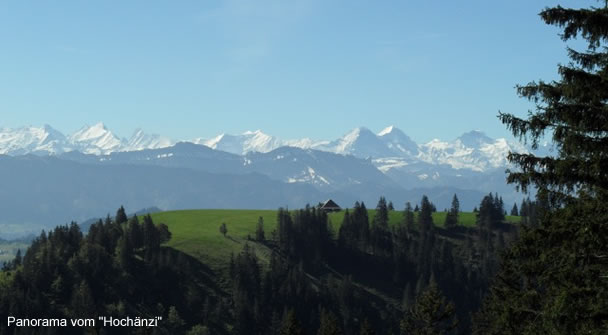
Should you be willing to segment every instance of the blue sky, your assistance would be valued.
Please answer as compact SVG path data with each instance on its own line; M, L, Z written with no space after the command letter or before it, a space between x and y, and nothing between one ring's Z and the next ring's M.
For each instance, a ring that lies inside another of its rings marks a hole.
M499 110L525 116L531 104L517 97L513 86L539 79L556 79L556 64L567 62L565 45L557 36L559 29L545 25L536 14L545 7L560 4L574 7L597 5L596 1L511 0L423 1L231 0L223 1L122 1L0 2L0 127L49 124L67 134L85 125L102 121L119 136L129 136L136 127L178 139L213 136L221 132L234 133L258 129L283 138L333 139L360 125L378 131L392 123L420 143L434 138L451 139L471 129L481 129L494 138L509 134L495 116Z

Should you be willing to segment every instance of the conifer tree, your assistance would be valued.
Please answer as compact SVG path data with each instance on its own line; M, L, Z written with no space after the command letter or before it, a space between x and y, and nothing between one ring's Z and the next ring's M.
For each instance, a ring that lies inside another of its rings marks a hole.
M285 316L281 326L280 335L303 335L304 332L295 314L294 310L289 310Z
M401 334L406 335L441 335L454 333L458 323L455 314L455 308L452 303L448 303L441 293L436 283L432 280L427 288L418 296L414 305L406 314L400 324Z
M262 242L265 240L264 227L264 222L263 217L259 216L258 221L256 229L256 240L260 242Z
M373 223L371 231L372 249L375 254L390 254L392 247L392 240L389 232L388 225L388 208L385 197L380 197L379 201L376 207L376 211L373 219Z
M95 304L91 290L88 284L84 280L79 285L75 286L72 296L71 303L71 307L72 311L71 316L75 318L88 318L95 317Z
M433 227L432 210L431 204L427 196L423 195L421 202L420 212L418 215L418 225L422 233L425 234L432 231Z
M412 207L409 201L405 204L404 217L404 224L407 230L411 232L414 228L414 215Z
M126 213L126 212L123 206L121 206L117 211L115 221L117 224L121 224L127 222L128 220Z
M456 227L457 225L459 214L459 201L456 194L454 194L450 211L446 214L445 224L444 225L446 229L452 229Z
M519 213L518 208L516 203L515 202L511 210L510 215L513 216L519 216Z
M388 228L388 208L385 197L380 197L380 198L376 207L376 212L373 220L374 226L374 228L377 228L384 231L389 229Z
M537 109L524 119L510 114L498 114L501 120L514 135L531 142L535 148L546 133L551 136L557 154L547 157L539 157L532 153L510 153L508 158L519 170L509 172L508 180L525 191L532 186L537 189L536 220L523 227L518 241L503 257L501 270L481 311L475 318L474 334L608 334L608 282L606 278L608 271L608 182L608 48L608 2L602 1L600 7L572 9L559 6L544 9L539 15L545 23L561 27L561 38L566 41L576 38L587 43L586 50L567 49L571 63L558 66L559 80L532 82L517 88L519 95L535 103ZM530 215L530 208L524 208L522 203L521 214Z
M131 246L135 249L140 249L143 245L143 239L144 241L143 233L137 215L134 215L129 221L127 231L127 235L130 241Z

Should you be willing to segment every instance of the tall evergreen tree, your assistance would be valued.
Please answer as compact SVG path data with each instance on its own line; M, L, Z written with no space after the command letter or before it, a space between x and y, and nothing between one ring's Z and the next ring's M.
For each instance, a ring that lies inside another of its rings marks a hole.
M294 310L289 310L284 317L280 331L280 335L303 335L304 333L299 321L296 316Z
M508 159L520 169L509 173L508 180L524 190L532 186L538 188L538 222L522 227L519 241L505 253L501 270L482 310L476 317L475 334L608 334L608 281L605 276L608 272L608 172L608 39L608 2L602 1L600 7L572 9L559 6L544 9L540 14L545 23L561 27L563 41L579 38L587 42L587 50L568 49L570 64L558 66L560 80L532 82L517 88L519 95L536 103L536 110L525 119L509 114L499 114L501 121L517 136L532 143L535 148L546 133L550 134L557 152L554 156L539 157L531 153L510 153Z
M519 213L518 208L516 203L515 202L511 210L510 215L513 216L519 216Z
M367 210L364 202L355 202L351 218L355 227L357 227L354 229L358 232L357 237L358 235L359 246L361 250L365 250L369 247L370 234L369 219Z
M409 201L405 205L404 213L403 215L404 225L407 230L411 232L414 228L414 215L412 207Z
M264 241L265 240L264 227L264 222L263 217L260 216L258 219L256 230L256 240L260 242Z
M418 215L418 224L419 228L423 234L430 232L433 228L432 209L431 204L427 196L423 195L421 202L420 211Z
M450 209L446 215L445 223L444 225L446 229L452 229L456 227L457 225L460 210L459 209L459 201L456 194L455 193L452 200L452 204Z
M380 198L376 207L376 211L373 220L374 228L378 228L381 230L388 230L388 208L386 200L384 197L380 197Z
M441 293L436 283L432 280L428 287L418 296L414 305L406 314L400 324L401 334L406 335L435 335L454 334L458 323L455 313L455 308L453 303L448 303Z
M117 224L121 224L127 222L128 220L126 213L126 212L123 206L121 206L117 211L115 221Z
M371 231L372 249L375 254L380 254L385 255L390 254L392 247L392 241L388 226L388 219L389 221L387 201L384 197L381 196L376 207L376 211L373 219L373 223Z

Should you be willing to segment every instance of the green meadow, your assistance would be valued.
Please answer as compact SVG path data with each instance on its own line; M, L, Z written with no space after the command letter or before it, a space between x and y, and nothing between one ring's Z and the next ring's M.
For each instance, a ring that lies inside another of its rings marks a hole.
M216 269L224 269L229 265L227 261L232 253L238 254L246 242L254 247L258 256L263 260L267 260L270 252L266 246L248 240L248 236L254 237L259 216L263 218L266 239L272 239L272 232L276 227L276 210L178 210L151 214L154 222L167 224L172 234L172 238L167 245L199 259ZM475 226L475 212L461 212L459 216L459 224L469 227ZM344 215L344 211L329 214L329 221L336 235ZM402 211L390 211L389 216L389 225L396 225L402 221L403 215ZM432 214L434 222L437 227L442 228L446 212L437 212ZM228 230L225 238L218 229L222 223L226 223ZM519 217L507 216L507 222L519 222ZM375 210L368 210L370 222L374 219Z

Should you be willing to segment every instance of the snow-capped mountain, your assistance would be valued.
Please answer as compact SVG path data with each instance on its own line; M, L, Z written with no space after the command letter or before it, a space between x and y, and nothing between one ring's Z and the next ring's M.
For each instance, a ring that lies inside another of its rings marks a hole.
M378 137L392 150L400 154L410 156L417 156L419 152L419 148L417 144L408 136L399 129L391 125L378 133Z
M58 154L69 150L65 136L47 124L41 127L23 127L14 129L4 128L0 128L0 154L15 155L21 155L29 153L45 153Z
M375 134L370 130L364 127L360 127L354 129L336 141L330 142L327 146L319 148L319 149L341 154L350 154L360 158L382 157L393 156L394 152L382 139L381 137Z
M251 152L268 152L285 145L285 143L275 137L265 134L259 130L254 131L248 131L240 135L235 135L221 134L209 140L199 139L195 139L193 142L197 144L203 144L213 149L219 150L241 155Z
M121 151L138 151L148 149L152 149L163 148L171 146L175 144L175 141L163 136L156 134L147 134L141 129L137 129L129 139L126 143L122 143Z
M75 149L87 154L105 154L116 151L120 151L123 144L121 140L106 128L104 124L100 122L92 126L86 126L82 128L75 133L68 137L69 143L73 145Z
M16 156L28 154L49 155L57 155L67 152L76 151L87 154L106 155L113 152L132 151L161 148L174 145L175 141L157 134L146 134L140 129L136 130L129 139L120 138L110 131L104 124L100 122L92 126L85 126L73 134L66 136L57 130L48 125L40 127L24 127L12 129L8 128L0 128L0 154Z
M446 164L455 169L466 169L476 171L485 171L496 168L505 167L508 165L507 156L509 151L528 152L527 148L515 143L510 143L504 138L494 140L483 133L479 131L472 131L462 135L453 141L447 142L436 139L422 145L418 158L422 161L432 164Z
M245 155L252 152L267 153L285 146L324 151L344 155L352 155L359 158L370 159L379 170L385 173L393 169L400 169L413 164L444 165L457 170L468 170L482 172L506 167L508 163L506 157L509 151L527 152L526 148L518 143L512 143L503 138L492 139L480 131L471 131L451 141L436 139L424 144L419 145L395 126L389 126L376 134L364 127L356 128L334 141L323 140L319 141L307 138L285 140L266 134L259 130L245 132L238 135L222 134L209 139L198 138L187 142L204 145L210 148L239 155ZM106 155L115 152L124 152L163 148L173 146L177 141L158 135L147 134L141 129L136 130L129 139L121 138L113 133L102 122L91 126L85 126L73 134L66 136L49 126L12 129L0 129L0 154L19 155L30 153L57 155L65 152L76 151L87 154Z
M0 129L0 154L11 155L21 155L29 153L34 153L43 152L57 154L65 151L65 136L47 124L41 127L23 127L14 129L6 128Z

